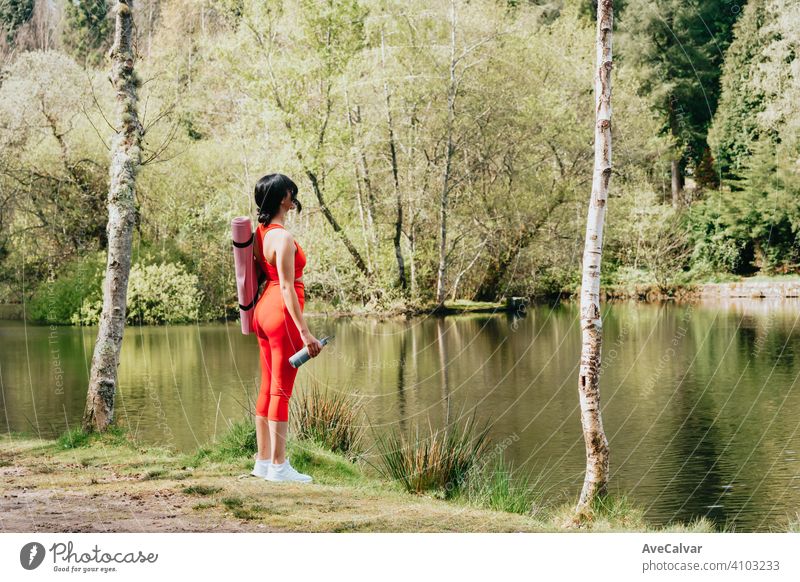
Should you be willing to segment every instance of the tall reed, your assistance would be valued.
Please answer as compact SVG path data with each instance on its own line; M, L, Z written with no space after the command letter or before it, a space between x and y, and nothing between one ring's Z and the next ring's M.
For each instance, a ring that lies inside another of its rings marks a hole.
M319 384L314 381L310 389L294 395L290 402L293 407L291 417L294 434L298 438L313 440L322 446L334 452L339 453L352 460L358 456L363 438L365 426L361 420L362 402L358 397L344 391L321 390Z
M375 439L379 462L376 468L383 476L399 481L409 492L420 493L431 490L440 490L446 499L455 496L465 485L470 470L487 450L489 425L477 428L474 414L461 426L457 423L438 430L433 430L428 420L428 430L421 434L419 424L414 424L407 435L395 429L384 435L377 433Z

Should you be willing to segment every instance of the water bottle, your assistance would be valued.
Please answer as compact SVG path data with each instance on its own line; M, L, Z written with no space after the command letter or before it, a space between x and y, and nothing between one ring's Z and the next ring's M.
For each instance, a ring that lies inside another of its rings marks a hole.
M306 346L289 358L289 363L295 368L297 368L310 359L310 355ZM319 340L324 347L327 343L335 336L327 336Z

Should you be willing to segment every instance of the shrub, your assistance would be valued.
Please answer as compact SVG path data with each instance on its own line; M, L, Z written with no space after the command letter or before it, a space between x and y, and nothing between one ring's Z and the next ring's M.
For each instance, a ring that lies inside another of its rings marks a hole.
M35 321L57 324L67 324L71 322L72 316L80 310L82 305L87 301L96 302L101 295L102 274L105 263L105 254L101 252L86 256L65 265L57 278L51 281L44 280L36 289L29 305L29 317Z
M127 296L127 319L129 323L145 324L184 323L197 320L201 298L197 276L186 272L182 265L174 263L162 263L143 266L138 263L132 267L129 280ZM98 323L102 307L102 298L94 299L90 298L83 301L79 309L72 315L71 322L77 325L94 325Z

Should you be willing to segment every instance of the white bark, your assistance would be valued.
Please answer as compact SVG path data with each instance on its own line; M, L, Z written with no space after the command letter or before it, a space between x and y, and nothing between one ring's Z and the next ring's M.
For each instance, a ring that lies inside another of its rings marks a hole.
M592 190L587 220L581 291L581 321L582 343L579 378L579 391L582 426L586 451L586 470L584 483L576 510L580 512L586 509L597 496L605 494L609 472L609 456L608 443L603 427L600 406L599 377L601 354L602 326L599 299L603 232L606 204L611 173L611 85L613 0L599 0L597 12L597 26L595 88L596 117L595 136L595 157Z
M133 26L132 9L133 0L118 0L115 9L115 25L114 42L109 54L112 63L110 78L116 94L115 125L118 129L113 141L108 198L108 237L107 264L103 287L103 305L93 357L83 426L86 431L104 431L113 420L118 365L126 314L126 299L131 260L131 247L135 216L135 177L141 162L140 146L142 130L137 111L137 88L139 83L134 72L135 57L131 43Z

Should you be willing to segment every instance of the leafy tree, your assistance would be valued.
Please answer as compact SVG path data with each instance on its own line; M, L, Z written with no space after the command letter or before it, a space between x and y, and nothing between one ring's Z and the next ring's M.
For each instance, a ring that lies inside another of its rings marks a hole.
M31 19L34 9L34 0L0 0L0 28L5 29L7 42L12 43L15 32L20 26Z
M756 115L765 109L764 90L756 85L757 70L765 60L764 51L767 41L763 26L767 17L765 0L750 0L745 7L741 17L734 27L734 38L726 54L721 81L721 94L718 108L709 132L709 142L721 176L725 179L735 180L742 177L742 172L752 151L753 142L759 139L762 132Z
M62 39L64 46L73 56L77 61L86 63L96 67L102 63L105 51L110 45L110 34L113 24L109 16L107 0L69 0L65 3L64 12L64 27Z
M687 167L696 168L706 154L708 128L718 103L720 74L724 53L732 38L732 29L739 12L728 0L629 0L619 26L627 33L627 38L620 43L623 58L640 66L642 87L651 96L654 108L662 114L663 130L675 139L677 168L682 174Z

